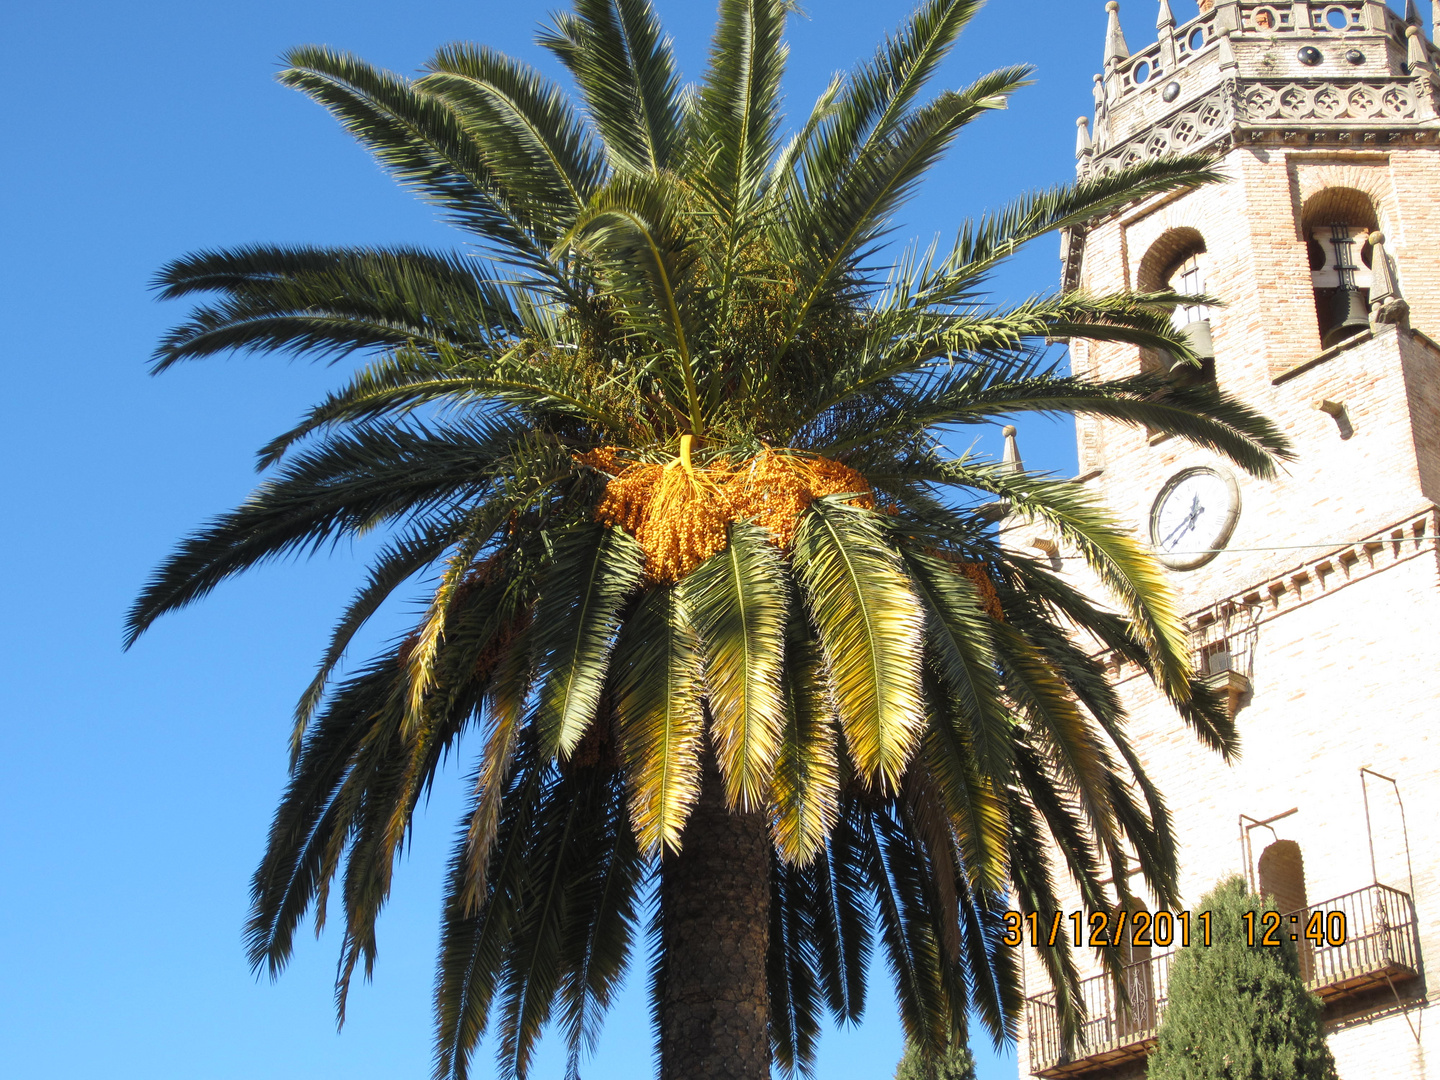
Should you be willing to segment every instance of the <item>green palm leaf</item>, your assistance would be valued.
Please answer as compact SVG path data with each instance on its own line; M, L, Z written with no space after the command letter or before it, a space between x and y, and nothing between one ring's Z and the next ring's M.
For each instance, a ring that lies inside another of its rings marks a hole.
M739 523L731 527L728 546L697 569L684 583L683 595L704 643L707 698L728 805L748 813L764 806L780 747L786 712L783 685L788 597L781 559L763 529L749 523Z
M772 833L777 850L786 861L803 867L824 854L826 842L835 825L840 805L840 766L835 749L836 729L821 651L803 616L792 618L787 650L784 722L771 785Z
M813 1061L820 1032L821 998L811 923L814 913L811 882L805 870L774 859L771 869L770 934L771 940L767 968L767 983L770 999L770 1029L777 1064L785 1075L813 1074L807 1066Z
M227 298L222 305L197 308L189 322L167 333L155 355L156 373L180 361L208 356L235 349L288 350L334 360L359 349L394 348L415 343L476 344L520 328L520 321L504 288L476 274L473 260L462 260L451 254L411 249L333 249L255 245L225 252L203 252L169 263L156 275L155 285L162 299L175 299L203 292L222 292Z
M589 131L560 88L529 67L490 49L458 44L441 49L428 66L430 73L415 84L420 90L438 95L454 107L467 131L478 141L502 186L541 213L548 212L558 217L554 223L542 222L544 229L565 225L599 185L603 176L603 163Z
M838 715L854 765L867 782L894 790L926 723L919 683L923 613L907 578L874 516L828 500L815 503L802 522L792 557L823 647Z
M783 40L786 17L793 8L792 0L727 0L721 5L708 72L697 102L699 128L713 134L711 143L701 148L705 164L704 187L713 193L720 213L733 218L757 199L778 146L780 85L789 51Z
M681 142L682 116L679 80L669 39L665 38L651 6L643 0L575 0L575 14L555 14L553 28L540 36L539 42L555 54L575 78L609 154L613 169L639 173L658 173L673 166Z
M534 676L530 661L530 629L522 613L516 612L516 622L511 624L512 636L500 654L483 705L491 728L476 772L474 800L447 900L466 919L478 917L485 906L490 880L492 858L502 825L505 795L513 775L514 765L525 741L524 712ZM520 598L512 595L512 603Z
M829 842L816 861L816 915L814 919L816 945L827 1003L838 1021L856 1023L864 1014L872 942L873 906L869 895L864 836L856 806L843 804Z
M647 852L679 850L685 822L700 795L702 749L704 744L703 659L701 644L679 590L663 587L652 589L626 624L616 655L615 704L629 777L631 821L641 848Z
M418 90L411 82L376 69L356 57L316 47L293 49L283 57L289 66L280 76L282 83L306 93L327 108L403 182L413 186L444 209L451 221L490 242L499 258L520 263L562 288L564 278L546 257L545 250L532 233L535 223L505 199L487 160L450 105L440 98Z
M321 703L330 680L354 637L399 586L423 568L433 563L458 537L459 529L453 521L444 520L406 534L391 542L372 564L367 584L353 599L335 628L316 675L296 706L291 746L293 767L301 752L305 730Z
M287 554L316 549L341 535L366 531L382 524L424 514L444 501L483 494L487 485L485 470L506 454L519 432L514 426L473 419L446 429L430 429L387 424L363 428L333 439L292 461L276 479L264 483L241 508L219 518L206 529L191 536L153 576L127 618L127 646L160 615L195 602L232 575Z
M539 697L534 722L544 752L568 758L595 718L605 685L610 654L620 623L620 608L641 583L643 552L628 534L596 525L583 525L567 531L555 539L551 566L541 590L534 637L539 669Z
M549 767L532 739L524 741L516 756L516 765L504 799L504 815L498 826L483 904L472 913L460 900L471 872L468 828L462 828L451 861L445 907L442 916L439 969L435 988L436 1046L435 1080L468 1080L471 1055L488 1028L490 1008L500 982L530 880L531 868L526 857L533 840Z
M932 665L963 720L981 770L990 777L1002 777L1010 773L1013 724L997 688L993 622L985 615L984 601L976 587L955 565L940 558L906 550L905 561L915 588L926 608L926 638Z
M579 875L571 890L572 913L562 943L563 973L559 991L560 1023L569 1048L566 1080L578 1080L581 1056L595 1051L602 1020L622 986L633 942L641 891L647 879L647 864L636 842L625 807L623 785L612 774L611 784L616 796L605 800L604 843L596 846L600 856L592 872Z

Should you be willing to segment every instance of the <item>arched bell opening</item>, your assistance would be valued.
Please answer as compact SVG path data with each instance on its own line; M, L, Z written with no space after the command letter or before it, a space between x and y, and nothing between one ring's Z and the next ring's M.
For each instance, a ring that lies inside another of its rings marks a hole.
M1147 251L1138 268L1137 283L1141 292L1169 292L1193 297L1208 294L1210 256L1203 234L1190 226L1166 231ZM1142 353L1142 371L1170 371L1176 381L1184 385L1214 382L1216 377L1215 354L1211 329L1211 308L1201 303L1180 303L1172 311L1172 323L1189 341L1192 349L1200 360L1200 367L1177 363L1173 357L1148 350Z
M1380 227L1377 212L1370 195L1353 188L1329 188L1317 193L1307 201L1302 212L1302 229L1308 252L1318 325L1322 347L1329 348L1369 329L1373 253L1369 238Z

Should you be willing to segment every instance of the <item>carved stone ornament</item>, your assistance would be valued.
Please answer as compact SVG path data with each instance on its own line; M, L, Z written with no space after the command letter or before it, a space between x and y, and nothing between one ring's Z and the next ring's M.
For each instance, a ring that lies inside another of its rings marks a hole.
M1096 159L1092 168L1093 173L1102 175L1171 153L1189 152L1228 132L1228 106L1231 91L1228 86L1222 86L1180 110L1143 133L1108 150Z
M1399 297L1375 304L1371 318L1372 322L1379 325L1397 325L1409 328L1410 309L1407 301Z
M1240 104L1241 118L1246 121L1285 120L1389 120L1411 118L1417 114L1414 93L1410 84L1395 82L1368 81L1357 83L1312 83L1258 84L1247 88Z

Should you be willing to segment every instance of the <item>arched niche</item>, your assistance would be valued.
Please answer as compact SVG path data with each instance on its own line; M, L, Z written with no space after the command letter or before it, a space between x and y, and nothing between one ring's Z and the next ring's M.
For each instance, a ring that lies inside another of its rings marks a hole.
M1308 980L1313 972L1313 947L1304 935L1308 920L1308 901L1302 852L1299 844L1291 840L1277 840L1264 849L1259 858L1258 869L1260 891L1270 909L1287 916L1294 913L1297 917L1296 923L1284 922L1281 926L1281 934L1297 933L1297 944L1302 978Z
M1372 250L1368 238L1381 224L1374 201L1368 193L1354 187L1336 186L1318 190L1305 201L1301 214L1301 229L1309 258L1318 326L1323 347L1328 348L1368 329Z
M1260 890L1277 911L1287 913L1305 909L1307 902L1303 855L1297 842L1289 840L1278 840L1265 848L1260 857L1258 869Z

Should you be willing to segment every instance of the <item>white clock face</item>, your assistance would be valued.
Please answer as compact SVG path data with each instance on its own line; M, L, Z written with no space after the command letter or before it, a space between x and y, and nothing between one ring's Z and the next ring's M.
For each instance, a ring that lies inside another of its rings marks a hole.
M1176 569L1193 569L1211 560L1230 538L1239 510L1238 490L1233 479L1209 468L1192 468L1177 474L1163 488L1152 509L1150 527L1152 545L1164 564Z

